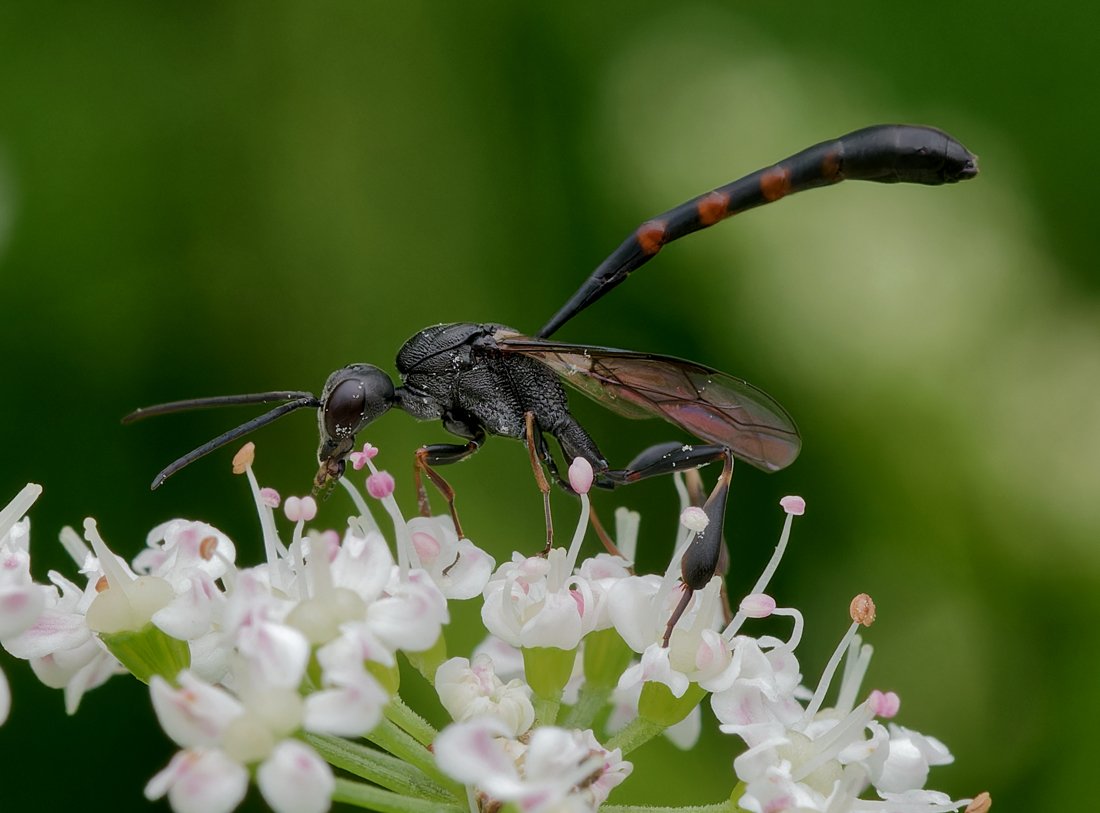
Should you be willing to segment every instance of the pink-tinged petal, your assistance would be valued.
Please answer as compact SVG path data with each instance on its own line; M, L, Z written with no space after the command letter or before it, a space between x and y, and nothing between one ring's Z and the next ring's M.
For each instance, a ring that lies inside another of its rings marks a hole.
M0 588L0 639L10 638L27 630L37 619L45 607L49 589L35 584L29 584L21 587Z
M521 644L526 647L551 647L568 650L578 647L582 634L582 621L577 602L569 591L561 593L549 593L538 612L525 623L520 631Z
M381 720L383 707L389 700L389 696L369 674L364 672L361 680L351 684L314 692L305 698L304 707L303 727L308 731L348 737L360 737L372 730Z
M627 669L620 678L618 688L625 691L630 690L636 682L657 682L665 684L676 698L682 697L691 683L685 674L673 668L670 662L668 649L654 643L645 650L640 663Z
M329 809L335 784L331 768L310 747L296 740L284 740L277 745L269 758L260 765L257 771L257 783L265 801L277 813L323 813Z
M261 622L241 628L238 632L237 647L263 683L272 687L296 689L300 684L310 653L310 644L301 632L287 625Z
M174 688L159 676L154 675L150 682L151 700L161 726L172 740L183 747L213 746L219 743L224 732L234 718L243 713L243 708L237 700L220 688L203 683L186 672L179 674L180 688Z
M176 813L228 813L237 807L244 798L248 784L248 773L244 767L232 761L222 751L181 751L174 756L169 765L150 780L145 789L147 799L156 800L167 794L170 805Z
M417 652L427 650L438 640L442 627L449 619L445 598L424 570L410 571L408 581L390 581L389 595L376 601L368 607L367 620L369 628L381 641L392 649Z
M383 537L377 533L370 533L365 539L350 533L345 538L336 557L332 563L331 569L334 586L347 588L353 591L368 604L377 599L382 593L394 567L393 557Z
M375 678L366 671L365 662L371 661L389 666L394 664L392 655L372 636L363 624L345 625L343 635L317 650L317 659L322 668L322 679L325 689L310 694L305 698L303 724L307 730L352 737L361 736L373 728L380 721L383 706L388 702L389 696Z
M695 672L692 676L692 681L698 683L705 689L710 690L712 682L720 687L724 682L725 674L732 661L732 654L729 646L718 632L708 629L704 629L699 636L694 656Z
M525 778L529 781L535 782L553 777L562 772L563 767L580 765L590 754L589 747L575 738L573 731L561 728L544 726L536 729L532 734L524 760Z
M59 652L74 649L81 646L91 639L92 634L87 625L84 615L76 612L59 613L47 608L24 633L3 641L4 648L13 656L26 660L44 657Z
M524 676L524 666L522 652L517 648L494 636L490 635L475 648L473 654L475 660L482 655L487 656L492 662L494 674L502 680L507 681L517 678L522 680Z
M465 600L479 595L484 589L495 567L495 560L489 554L477 547L468 539L459 540L454 560L441 570L437 577L433 570L433 577L443 593L448 599Z
M147 548L134 559L133 568L136 573L163 577L174 583L178 574L196 567L215 579L220 578L235 560L235 546L227 536L215 527L203 522L180 519L173 519L155 527L146 537Z
M410 527L410 535L412 544L421 562L427 566L434 562L439 555L442 545L428 530L419 530L413 531Z
M128 672L110 653L101 651L94 659L76 672L64 687L65 706L67 714L74 715L77 711L82 698L85 693L101 685L114 675Z
M511 778L514 782L519 780L513 760L507 754L503 746L496 738L508 736L507 728L501 721L490 718L479 718L472 721L453 724L444 729L436 738L433 747L437 763L442 771L451 777L465 784L480 784L492 777Z
M168 635L179 640L190 641L210 631L214 619L215 611L224 601L224 596L210 576L202 571L192 568L185 579L180 580L176 585L176 596L170 603L153 614L152 619L153 624Z

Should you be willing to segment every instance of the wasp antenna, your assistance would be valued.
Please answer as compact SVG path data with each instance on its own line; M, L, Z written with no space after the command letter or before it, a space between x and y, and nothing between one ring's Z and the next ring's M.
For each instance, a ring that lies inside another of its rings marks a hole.
M280 401L311 399L316 400L314 394L304 391L273 391L269 392L190 399L172 402L140 408L122 418L122 424L129 424L145 418L172 413L224 406L258 404Z
M173 462L158 474L151 484L151 489L155 490L169 477L191 463L234 440L270 423L291 412L306 407L319 407L320 401L310 393L304 393L302 397L278 407L239 426L220 435ZM194 401L177 403L204 406L213 405L205 402L220 400L222 404L228 402L224 399L197 399ZM249 396L229 396L225 398L257 398L258 394ZM235 400L228 403L254 403L258 401L245 401ZM175 406L177 404L166 404L152 409ZM272 392L258 395L273 395Z

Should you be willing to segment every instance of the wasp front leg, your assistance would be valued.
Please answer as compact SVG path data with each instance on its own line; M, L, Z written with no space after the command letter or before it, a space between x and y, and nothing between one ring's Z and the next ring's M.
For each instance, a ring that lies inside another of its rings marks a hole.
M465 537L455 506L455 490L432 466L453 464L466 459L476 453L484 442L486 436L484 430L478 425L444 421L448 430L465 437L469 437L467 444L432 444L423 446L416 451L414 462L414 483L417 494L419 514L426 517L431 516L430 502L421 476L426 476L439 491L446 501L457 535L461 539Z

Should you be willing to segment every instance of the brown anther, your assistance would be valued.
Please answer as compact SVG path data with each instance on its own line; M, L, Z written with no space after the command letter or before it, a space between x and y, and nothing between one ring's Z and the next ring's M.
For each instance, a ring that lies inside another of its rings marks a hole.
M95 585L95 590L97 593L101 593L109 589L109 585L106 575L100 577L97 581Z
M214 536L207 536L201 540L199 547L199 554L201 558L207 561L212 560L217 548L217 538Z
M869 595L864 592L854 597L850 605L850 616L853 621L864 626L868 627L875 621L875 606L873 601Z
M255 444L252 442L247 442L234 456L232 462L232 470L234 474L242 474L251 466L254 461L255 455Z
M965 813L987 813L990 809L992 805L991 797L989 793L983 791L972 800L965 810Z

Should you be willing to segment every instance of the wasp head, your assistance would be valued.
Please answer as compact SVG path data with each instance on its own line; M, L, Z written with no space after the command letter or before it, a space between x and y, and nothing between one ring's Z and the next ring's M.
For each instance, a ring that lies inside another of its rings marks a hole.
M318 457L320 467L314 481L314 493L327 496L345 470L347 455L353 450L357 433L392 407L395 401L394 386L389 376L377 367L367 364L352 364L334 372L327 380L321 395L318 417L320 438Z

